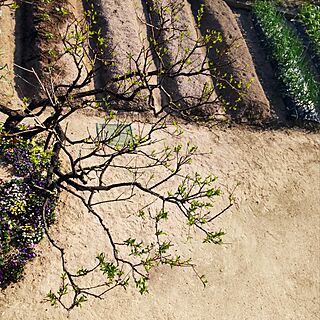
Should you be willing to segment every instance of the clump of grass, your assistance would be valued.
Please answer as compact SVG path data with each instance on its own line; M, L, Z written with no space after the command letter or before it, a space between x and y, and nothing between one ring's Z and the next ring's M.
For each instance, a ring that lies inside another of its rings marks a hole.
M303 23L306 29L306 31L310 38L313 44L318 55L320 56L320 6L315 5L311 4L306 4L304 5L303 5L300 11L299 16L300 19Z
M293 102L296 107L298 117L319 122L320 118L319 114L320 108L320 95L319 84L313 71L309 61L305 55L305 50L302 42L292 27L287 22L281 13L279 13L273 3L259 0L255 2L254 11L258 23L263 33L272 52L272 56L278 67L278 76L286 88L285 96L289 97Z

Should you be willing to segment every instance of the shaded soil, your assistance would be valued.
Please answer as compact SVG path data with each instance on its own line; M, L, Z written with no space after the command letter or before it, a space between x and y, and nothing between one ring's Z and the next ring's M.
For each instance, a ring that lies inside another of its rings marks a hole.
M286 107L282 98L282 95L279 89L280 88L280 84L275 75L275 71L269 60L268 54L263 46L254 26L253 18L250 12L244 10L238 9L233 11L235 12L243 33L245 39L256 67L257 74L264 91L270 103L271 109L273 113L273 118L277 119L281 123L286 123L287 119L287 114Z
M34 6L30 3L25 3L23 2L19 10L16 10L15 15L16 24L15 25L15 44L14 61L16 65L14 69L15 74L16 90L21 100L25 97L33 98L33 96L38 96L39 92L39 84L35 75L31 72L26 70L33 70L40 76L41 71L40 68L40 53L37 44L37 32L34 20L34 12L35 14Z

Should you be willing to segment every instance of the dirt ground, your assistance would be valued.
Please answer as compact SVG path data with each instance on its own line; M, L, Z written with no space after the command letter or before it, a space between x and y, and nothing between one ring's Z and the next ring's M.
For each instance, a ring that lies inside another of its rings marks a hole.
M211 152L207 155L198 157L192 168L202 174L213 173L218 175L222 185L232 188L239 182L236 193L237 205L216 221L217 228L223 228L227 233L224 246L205 245L197 238L190 242L187 254L193 257L200 273L206 274L210 283L205 290L191 271L161 268L151 273L150 294L142 296L132 287L128 291L114 290L103 300L89 300L83 307L68 314L59 308L52 307L43 301L48 290L56 288L59 282L60 267L57 252L44 240L38 247L39 256L27 267L25 279L0 293L0 318L10 320L27 319L89 319L284 319L317 319L319 313L320 267L319 168L319 136L301 131L253 131L241 128L211 130L189 125L183 127L185 134L179 141L184 145L188 139L198 145L200 152ZM85 265L90 263L99 250L103 249L105 241L97 231L96 223L75 200L69 197L66 201L52 234L67 246L69 260ZM135 228L139 234L144 233L144 226L127 224L118 220L119 207L115 207L108 219L108 223L123 234ZM70 123L70 129L76 138L79 133L79 121L92 129L99 118L76 117L78 121ZM179 226L173 223L170 227L173 234L178 237L182 234Z
M13 105L16 100L17 96L14 87L13 63L14 47L14 39L13 35L15 26L14 16L8 8L1 8L0 11L0 75L0 84L1 88L0 97L3 103L10 103Z
M211 129L189 124L183 126L184 136L177 141L185 145L189 139L199 147L199 151L208 153L195 159L192 170L205 174L212 173L218 175L223 188L230 189L240 182L236 192L236 205L217 220L216 225L227 233L223 247L204 244L196 236L189 242L179 241L181 249L186 255L193 257L201 274L206 274L209 284L205 290L190 269L175 269L159 268L150 275L150 294L142 296L132 287L125 292L119 289L114 290L103 300L90 299L82 308L76 309L69 314L60 308L51 307L44 299L50 289L57 289L61 268L58 254L45 238L37 248L39 255L26 269L25 277L22 281L0 292L0 320L47 320L66 319L79 320L108 319L112 320L155 319L229 320L234 319L317 320L320 313L320 220L319 212L320 196L320 139L319 134L307 132L299 129L255 130L245 127L219 127ZM69 261L77 267L91 263L96 255L105 248L106 240L97 230L97 223L74 198L63 196L56 226L52 226L52 234L66 246ZM142 13L140 1L103 0L101 10L108 12L118 49L123 53L128 48L141 41L142 28L138 20L129 18L135 11ZM133 230L142 236L146 230L144 225L121 219L131 207L127 205L101 208L111 227L121 236ZM12 69L14 59L13 16L5 20L2 15L0 29L0 43L5 54L0 56L0 64L8 63ZM80 136L86 129L93 130L101 118L91 115L80 114L70 122L69 127L75 138ZM254 101L265 101L267 95L273 113L285 122L284 107L267 93L256 96ZM242 58L250 64L249 68L255 76L256 67L260 76L265 70L263 64L248 56ZM10 178L10 169L0 162L0 181ZM168 226L178 240L183 232L174 221ZM237 17L220 14L220 18L226 26L230 17L233 27ZM13 74L6 78L14 96ZM79 13L82 6L74 0L72 3ZM128 16L120 19L121 10L128 10ZM270 93L276 88L276 84L269 82ZM116 12L108 11L110 5L117 7ZM262 89L258 81L253 88ZM272 71L267 70L264 82ZM189 7L186 16L191 17L191 12ZM263 102L258 107L265 111ZM119 173L117 179L126 178ZM127 33L127 38L118 35ZM249 55L249 50L242 51Z

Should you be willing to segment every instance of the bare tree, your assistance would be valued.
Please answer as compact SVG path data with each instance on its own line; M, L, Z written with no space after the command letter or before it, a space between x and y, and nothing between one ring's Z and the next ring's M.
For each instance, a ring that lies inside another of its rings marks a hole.
M190 145L164 145L161 136L165 131L171 137L181 134L177 121L182 118L189 120L206 120L221 113L223 108L218 89L228 84L241 95L242 86L225 75L220 77L215 76L218 64L208 60L208 52L222 40L219 33L209 29L205 35L193 34L178 18L185 1L145 1L145 18L139 17L146 29L148 46L142 46L137 55L127 51L126 70L118 74L110 72L115 66L112 53L114 49L97 23L99 19L99 9L94 1L85 1L85 18L76 18L63 3L52 0L27 4L35 7L41 26L46 26L44 13L52 14L51 19L56 19L65 28L38 31L39 39L54 37L55 52L41 49L41 61L39 70L16 66L32 75L37 81L37 95L25 98L20 107L11 108L0 102L0 112L6 116L1 133L3 155L12 162L12 149L24 147L34 173L19 167L22 159L15 159L19 174L41 201L40 226L55 249L60 252L63 273L61 286L57 292L49 291L48 298L52 304L60 303L63 307L69 310L85 301L89 296L101 298L114 287L121 286L125 288L131 279L141 293L147 292L147 281L151 269L161 264L180 267L191 267L205 285L206 279L198 273L191 260L182 258L171 249L174 244L170 230L164 230L165 221L174 216L183 217L187 226L203 234L203 242L222 244L223 231L214 229L213 221L232 206L234 199L231 191L224 209L215 210L215 200L221 193L214 176L201 177L198 173L191 175L186 168L191 165L191 159L197 152L197 147ZM80 200L90 214L96 218L108 241L111 249L109 253L99 253L95 265L74 270L68 266L65 248L51 235L49 226L52 222L53 203L60 192L69 193ZM145 199L136 213L137 219L144 219L154 230L148 238L139 240L131 236L120 241L114 237L112 229L99 210L104 204L131 200L138 194ZM71 138L68 129L68 120L88 110L104 116L104 121L97 129L97 133L88 132L86 136L78 140ZM123 116L115 118L114 110L153 113L152 123L142 125L125 121ZM179 93L175 88L176 83L198 77L207 79L198 92ZM64 80L61 61L66 61L74 73L70 81ZM83 278L103 274L93 285L83 285ZM126 181L112 180L113 173L120 170L126 173ZM12 252L5 253L3 246L0 253L4 262ZM195 24L200 24L203 11L199 10ZM177 42L179 51L174 54L172 45ZM13 5L8 1L1 1L0 6ZM72 294L71 302L65 297ZM38 143L40 148L31 147Z

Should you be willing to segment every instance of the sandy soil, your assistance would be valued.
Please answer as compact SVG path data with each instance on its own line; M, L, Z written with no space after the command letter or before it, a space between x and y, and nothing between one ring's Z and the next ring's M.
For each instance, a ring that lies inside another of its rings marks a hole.
M210 285L205 290L190 270L170 270L161 267L151 273L150 295L141 296L134 289L113 291L102 301L89 300L83 307L68 314L58 308L53 308L42 301L49 289L56 288L59 282L60 267L57 252L44 240L38 247L39 257L27 267L25 279L0 294L0 319L67 319L125 319L290 319L316 319L319 314L320 271L319 168L319 136L301 131L251 131L239 128L211 130L193 126L182 126L186 134L178 141L184 144L189 140L198 145L201 150L210 154L196 158L192 169L204 174L213 173L218 175L222 184L231 189L237 182L241 183L236 192L237 206L216 221L217 228L222 227L227 233L225 240L226 244L220 247L202 244L196 236L189 244L188 255L193 256L201 274L206 273ZM68 197L64 201L57 225L51 230L53 235L66 246L68 259L72 265L90 264L96 254L105 248L106 242L102 234L97 233L97 223L74 198ZM105 208L103 213L116 235L134 231L142 235L147 230L147 226L118 218L127 216L131 206L127 204L122 207ZM87 125L91 131L99 118L92 116L88 117L77 115L77 121L70 123L70 132L76 138L85 130L79 129L79 122ZM174 221L169 227L177 239L181 236L182 231ZM186 244L181 241L182 251L186 250ZM125 179L120 172L116 179Z
M192 11L190 3L186 0L178 2L165 0L159 2L171 9L176 5L184 9L173 15L169 9L165 16L165 20L170 21L174 21L174 28L168 28L168 22L163 26L167 28L161 37L165 47L168 51L165 61L168 67L184 59L188 51L192 52L189 58L189 63L184 64L181 71L186 73L195 72L208 65L208 59L205 48L196 48L193 52L193 49L201 35L196 25L196 21ZM189 76L182 76L171 79L166 79L165 88L174 100L182 99L181 97L189 96L191 85L194 99L190 98L185 100L180 107L187 108L189 103L191 103L202 96L203 92L203 88L206 84L209 88L213 86L212 78L209 71L204 74ZM217 103L195 111L205 114L210 115L221 112ZM160 25L158 17L149 9L151 19L158 28ZM212 101L218 98L214 91L211 100ZM182 67L178 64L174 69L175 72ZM168 103L168 98L164 99L164 103ZM157 34L156 27L153 33ZM183 32L183 37L180 36Z
M221 65L218 69L222 73L232 74L237 81L242 80L244 84L251 84L248 88L242 100L233 114L239 119L246 120L251 120L265 119L270 116L270 104L266 97L255 70L255 66L250 55L249 50L238 25L235 16L229 7L225 2L220 0L214 1L201 1L205 7L202 23L202 32L208 28L212 28L220 32L224 40L219 48L220 52L227 52L227 55L221 59L221 53L217 54L215 50L211 50L209 58L213 61L219 61L217 66ZM229 101L235 101L238 97L234 90L231 86L226 85L226 89L222 90L222 94L229 97ZM197 12L199 6L195 3L191 2L194 12Z
M57 289L61 269L58 253L44 239L38 247L39 256L27 266L24 280L0 293L0 320L69 319L79 320L108 319L193 319L197 320L216 319L224 320L237 319L317 319L320 313L320 239L319 194L320 190L319 135L298 130L256 131L238 127L209 129L193 125L183 125L185 135L178 141L183 144L190 140L199 146L199 151L210 152L204 156L199 156L193 164L192 171L217 174L223 187L232 189L239 181L240 185L236 191L237 205L217 220L216 227L226 230L225 245L218 247L202 244L195 234L191 242L178 241L182 252L193 257L201 274L206 274L210 283L205 290L190 269L183 270L160 268L151 272L150 295L142 296L132 287L125 293L121 289L112 291L104 300L89 300L82 309L76 309L70 314L43 301L49 289ZM97 231L97 223L73 197L63 195L57 223L51 230L53 236L66 246L68 261L73 266L90 265L98 252L105 251L107 244L104 236ZM126 52L135 50L142 44L146 31L139 18L144 16L140 1L102 0L101 10L112 28L108 32L117 52L118 61L126 61ZM126 204L113 207L106 206L100 210L118 237L134 231L139 235L145 235L149 227L130 219L125 219L138 204ZM13 38L14 22L7 11L5 20L0 18L2 32L0 43L6 51L6 61L0 54L0 62L7 61L12 66L14 53ZM95 132L95 123L102 119L94 115L79 114L68 126L76 139L87 130ZM257 106L258 114L265 116L269 109L260 85L257 81L257 89L250 108ZM218 20L224 24L225 38L229 36L228 26L232 25L241 38L235 17L223 10ZM175 236L179 240L185 230L178 227L179 220L173 220L169 226ZM255 75L255 69L249 52L246 48L243 59L250 64L248 76ZM0 180L10 178L10 169L0 163ZM122 172L118 172L112 179L126 179ZM189 8L182 18L192 21ZM75 0L71 2L79 12L82 8ZM205 1L214 13L214 1Z
M15 26L14 14L7 8L1 8L0 11L0 84L1 88L0 97L2 102L11 103L13 105L17 98L14 81L13 68L14 59L13 55L14 51L14 39L13 35Z

